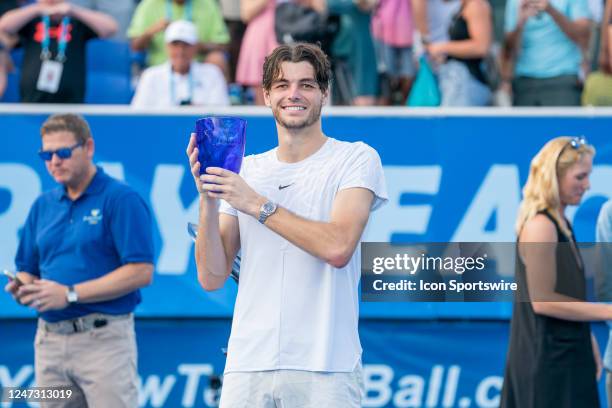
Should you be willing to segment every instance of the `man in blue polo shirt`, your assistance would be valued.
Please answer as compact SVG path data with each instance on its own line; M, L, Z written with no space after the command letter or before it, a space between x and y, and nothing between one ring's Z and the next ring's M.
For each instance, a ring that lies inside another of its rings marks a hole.
M137 390L136 347L132 312L141 299L139 288L150 284L153 271L153 253L151 215L143 199L129 187L113 179L93 164L94 144L88 124L80 116L69 114L52 115L41 127L42 148L39 153L51 175L61 186L42 195L36 200L27 218L16 257L19 282L11 281L6 288L18 302L36 309L40 315L35 342L35 365L37 386L71 386L77 390L75 397L58 406L134 407L138 405Z

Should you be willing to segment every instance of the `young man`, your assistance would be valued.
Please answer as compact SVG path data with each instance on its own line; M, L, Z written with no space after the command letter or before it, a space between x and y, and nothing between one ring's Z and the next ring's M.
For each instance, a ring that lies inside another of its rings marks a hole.
M196 258L199 281L206 291L222 287L230 272L232 262L239 249L242 255L241 277L230 339L221 400L221 407L263 407L286 406L315 407L359 407L361 400L361 348L358 336L358 287L360 272L358 245L371 211L379 207L387 198L381 162L377 152L363 143L346 143L327 137L321 130L321 109L329 95L330 65L328 58L317 46L301 43L277 47L264 62L263 86L265 102L272 110L277 126L278 147L262 154L246 157L239 175L220 168L208 168L201 178L194 134L187 149L193 175L200 195L200 211Z
M19 44L25 49L21 68L20 87L21 102L30 103L83 103L85 98L86 66L86 42L97 37L104 38L109 37L117 31L117 25L113 18L103 13L72 5L64 0L39 0L35 3L7 12L0 20L0 31L10 35L16 34L19 38Z
M21 304L35 308L40 313L35 343L35 372L37 386L73 387L75 391L70 399L53 403L53 407L133 407L138 406L135 333L132 312L141 299L138 289L151 283L153 268L153 252L151 215L143 199L129 187L111 178L93 164L94 142L87 123L77 115L65 114L51 116L41 127L42 148L39 153L51 175L60 186L42 195L35 201L26 221L16 257L19 281L13 280L4 288Z

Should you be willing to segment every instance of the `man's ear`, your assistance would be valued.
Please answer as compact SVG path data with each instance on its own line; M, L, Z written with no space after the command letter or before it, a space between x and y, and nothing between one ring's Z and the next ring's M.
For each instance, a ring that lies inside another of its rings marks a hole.
M328 101L330 93L329 87L328 89L323 92L322 99L322 105L326 105Z
M85 148L87 152L87 156L91 159L93 158L95 150L95 143L93 139L94 138L89 138L85 143Z
M264 88L262 88L263 95L265 104L265 106L270 107L271 107L271 104L269 90L267 90Z

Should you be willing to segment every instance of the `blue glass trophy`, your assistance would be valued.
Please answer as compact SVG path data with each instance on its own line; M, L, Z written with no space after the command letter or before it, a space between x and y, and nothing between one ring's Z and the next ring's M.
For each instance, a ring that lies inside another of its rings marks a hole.
M246 138L246 120L235 117L206 117L196 121L196 142L198 150L198 160L200 163L200 174L204 174L207 167L220 167L235 173L239 173L244 154Z
M196 142L198 150L198 160L200 164L200 174L205 174L207 167L219 167L236 173L240 172L242 161L244 155L246 138L246 120L235 117L206 117L196 121ZM238 255L233 263L232 270L230 276L238 283L238 279L240 266L240 256ZM188 223L187 228L189 234L195 242L197 236L198 224Z

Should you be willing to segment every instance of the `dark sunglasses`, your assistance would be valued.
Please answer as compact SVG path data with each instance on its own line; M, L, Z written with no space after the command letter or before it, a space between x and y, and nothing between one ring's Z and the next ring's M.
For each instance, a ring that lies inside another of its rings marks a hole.
M51 161L53 156L55 153L59 158L63 160L65 159L69 159L72 155L73 150L85 144L81 142L69 147L62 148L55 150L41 150L37 153L41 159L45 161Z

